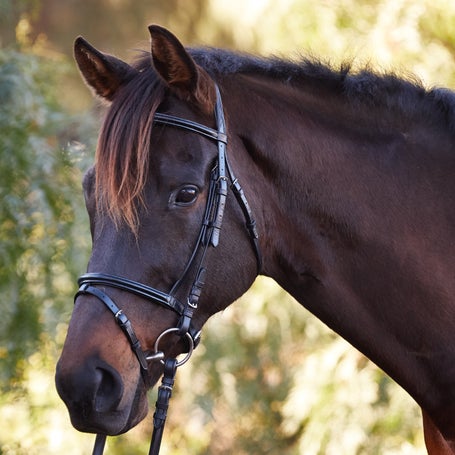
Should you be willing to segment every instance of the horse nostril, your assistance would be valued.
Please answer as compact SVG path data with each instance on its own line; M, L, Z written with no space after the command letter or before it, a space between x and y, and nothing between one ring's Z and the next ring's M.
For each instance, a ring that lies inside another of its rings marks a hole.
M103 413L116 410L119 404L123 394L123 383L120 376L116 370L107 366L105 366L96 368L96 376L98 387L95 396L95 410L98 412Z

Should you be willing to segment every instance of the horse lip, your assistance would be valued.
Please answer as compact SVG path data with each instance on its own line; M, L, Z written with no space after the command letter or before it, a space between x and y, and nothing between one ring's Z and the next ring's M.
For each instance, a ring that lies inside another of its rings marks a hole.
M126 432L136 425L145 418L148 412L148 404L146 390L138 388L130 405L120 409L105 411L96 408L96 400L89 403L68 402L66 403L69 413L72 425L76 430L87 433L106 434L104 435L115 436Z
M70 413L71 422L75 429L81 432L103 434L113 436L121 434L125 432L130 428L118 412L112 413L103 413L93 412L88 415L87 414L76 412L78 413Z
M130 412L122 411L100 412L95 411L85 412L77 412L74 409L70 414L71 422L75 429L81 432L88 433L105 434L103 435L114 436L119 435L126 432L139 423L147 414L147 405L145 411L138 409L135 410L131 409Z

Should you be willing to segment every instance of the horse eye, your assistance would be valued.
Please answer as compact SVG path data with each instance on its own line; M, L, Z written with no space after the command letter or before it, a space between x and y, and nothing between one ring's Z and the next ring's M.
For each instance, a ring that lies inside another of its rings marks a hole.
M196 201L198 195L198 191L197 187L193 186L186 186L182 188L176 194L174 202L178 205L188 205Z

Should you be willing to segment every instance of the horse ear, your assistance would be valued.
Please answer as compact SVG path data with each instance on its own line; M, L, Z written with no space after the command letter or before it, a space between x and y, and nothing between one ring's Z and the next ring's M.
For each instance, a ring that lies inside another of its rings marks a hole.
M157 25L150 25L149 28L152 40L151 51L153 63L156 70L169 87L176 95L185 100L192 99L198 102L202 108L206 107L209 112L213 107L214 93L214 83L203 69L197 65L181 43L173 34L166 29Z
M134 75L135 71L131 66L119 59L111 55L102 53L89 44L85 39L79 37L75 40L74 47L74 53L76 61L84 79L89 86L94 90L95 94L103 98L108 101L112 101L118 89L130 79Z

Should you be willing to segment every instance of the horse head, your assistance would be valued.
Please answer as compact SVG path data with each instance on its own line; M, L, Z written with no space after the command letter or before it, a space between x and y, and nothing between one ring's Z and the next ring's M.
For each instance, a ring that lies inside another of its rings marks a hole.
M152 50L132 65L97 50L80 37L75 41L75 58L86 83L108 106L98 143L95 164L85 175L83 185L93 244L87 274L81 277L67 336L57 368L56 381L58 392L68 407L73 425L79 430L113 435L127 431L147 415L146 393L163 372L162 357L174 357L191 349L198 340L200 329L210 316L226 307L248 289L257 275L258 249L250 207L226 157L226 135L220 95L213 79L195 62L176 37L161 27L151 25ZM236 154L236 143L229 149L234 167L248 168ZM229 182L235 188L237 200L227 197Z

